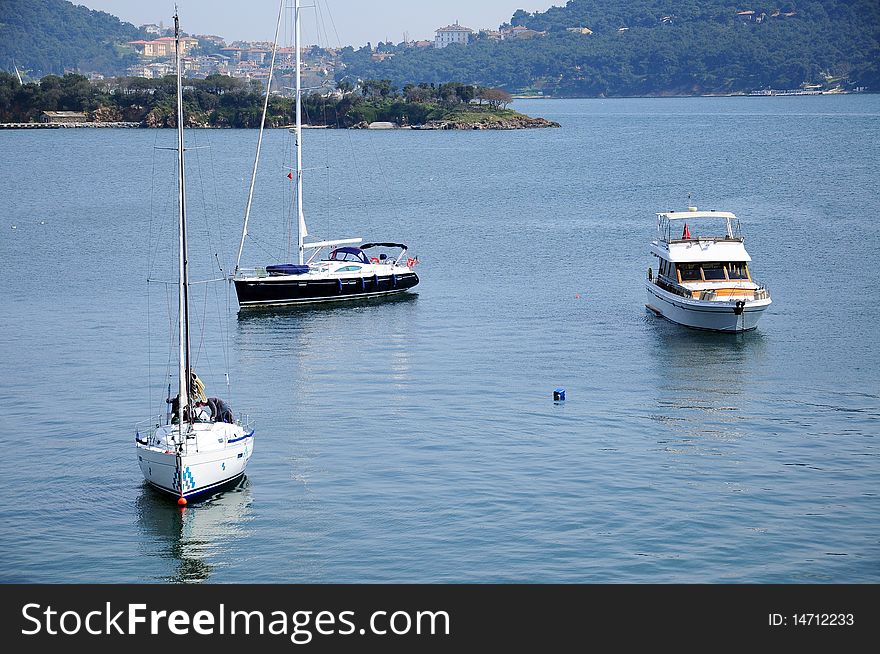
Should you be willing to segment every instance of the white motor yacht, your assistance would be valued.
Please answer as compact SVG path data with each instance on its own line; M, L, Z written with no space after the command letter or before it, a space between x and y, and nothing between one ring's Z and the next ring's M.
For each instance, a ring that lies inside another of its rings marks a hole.
M651 243L651 254L659 260L656 272L649 268L646 282L647 308L656 314L676 323L698 329L726 332L741 332L754 329L764 311L771 303L769 291L753 279L749 266L751 259L745 248L739 221L732 212L700 211L691 206L688 211L658 213L658 236Z

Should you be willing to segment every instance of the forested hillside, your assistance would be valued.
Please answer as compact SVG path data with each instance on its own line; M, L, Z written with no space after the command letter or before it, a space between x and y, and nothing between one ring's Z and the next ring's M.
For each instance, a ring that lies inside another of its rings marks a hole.
M783 2L739 0L740 5L726 0L572 0L563 6L532 14L519 10L509 22L546 34L497 41L480 34L466 46L455 44L442 49L381 45L379 49L394 56L375 62L366 49L342 51L347 68L338 73L339 77L390 79L397 85L455 79L514 91L540 90L548 94L568 96L617 96L746 92L762 88L795 88L805 82L880 89L880 3L876 0L787 0ZM588 28L592 34L573 32L569 28Z
M0 0L0 70L12 70L14 65L27 72L30 77L37 78L49 73L60 74L67 70L97 71L107 74L120 74L137 59L132 51L121 44L138 38L138 28L104 12L95 11L61 0Z

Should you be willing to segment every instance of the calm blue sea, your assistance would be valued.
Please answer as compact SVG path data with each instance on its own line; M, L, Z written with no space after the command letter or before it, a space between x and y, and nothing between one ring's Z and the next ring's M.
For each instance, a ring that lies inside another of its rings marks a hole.
M79 130L0 131L0 411L0 582L880 582L880 226L880 95L858 96L520 101L515 108L561 122L562 129L505 132L305 131L306 211L311 237L401 240L421 259L419 292L396 302L238 314L234 293L224 283L198 285L194 302L196 367L208 388L257 421L255 454L242 487L181 511L143 483L134 452L134 423L162 411L173 364L168 309L174 289L147 280L172 281L175 190L173 131ZM737 336L696 333L655 318L644 309L643 288L656 212L688 206L732 211L741 217L755 276L770 288L774 302L755 332ZM188 132L189 208L197 279L210 279L235 262L257 132L204 130ZM288 245L290 138L284 129L267 133L243 265L282 262ZM564 406L551 402L556 387L568 390Z

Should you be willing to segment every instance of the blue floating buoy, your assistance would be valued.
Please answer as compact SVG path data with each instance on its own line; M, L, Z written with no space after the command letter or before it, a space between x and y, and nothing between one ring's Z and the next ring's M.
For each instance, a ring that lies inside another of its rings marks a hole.
M558 388L553 391L553 398L554 402L558 403L566 401L565 394L566 392L564 388Z

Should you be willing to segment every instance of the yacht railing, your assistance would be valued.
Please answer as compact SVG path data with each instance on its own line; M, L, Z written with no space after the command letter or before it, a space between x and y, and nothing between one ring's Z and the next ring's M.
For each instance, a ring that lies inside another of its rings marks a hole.
M725 233L716 235L699 235L689 238L684 238L673 236L672 229L672 224L676 223L676 233L678 230L678 224L683 222L687 219L679 218L672 220L664 214L658 214L658 238L665 243L670 243L694 241L725 241L725 240L742 242L744 239L742 233L741 221L738 218L734 221L729 218L721 216L713 217L710 220L725 220ZM699 218L693 225L703 225L705 218Z
M171 424L170 418L170 414L160 414L153 418L149 418L135 423L135 438L138 443L145 445L151 445L155 444L155 432L160 426ZM241 427L246 431L251 431L254 425L249 414L239 413L235 420L235 424ZM194 437L188 437L189 440Z
M663 275L658 274L655 282L657 286L667 291L690 299L693 297L691 291L676 282L674 282L667 277Z
M149 444L153 441L153 437L157 428L163 424L167 424L170 419L170 414L158 414L157 416L140 421L134 424L136 434L135 437L137 442L145 445Z
M240 426L247 431L252 430L253 426L249 414L240 413L236 420L236 424Z
M260 278L268 277L268 273L265 267L256 267L252 268L239 268L232 279Z

